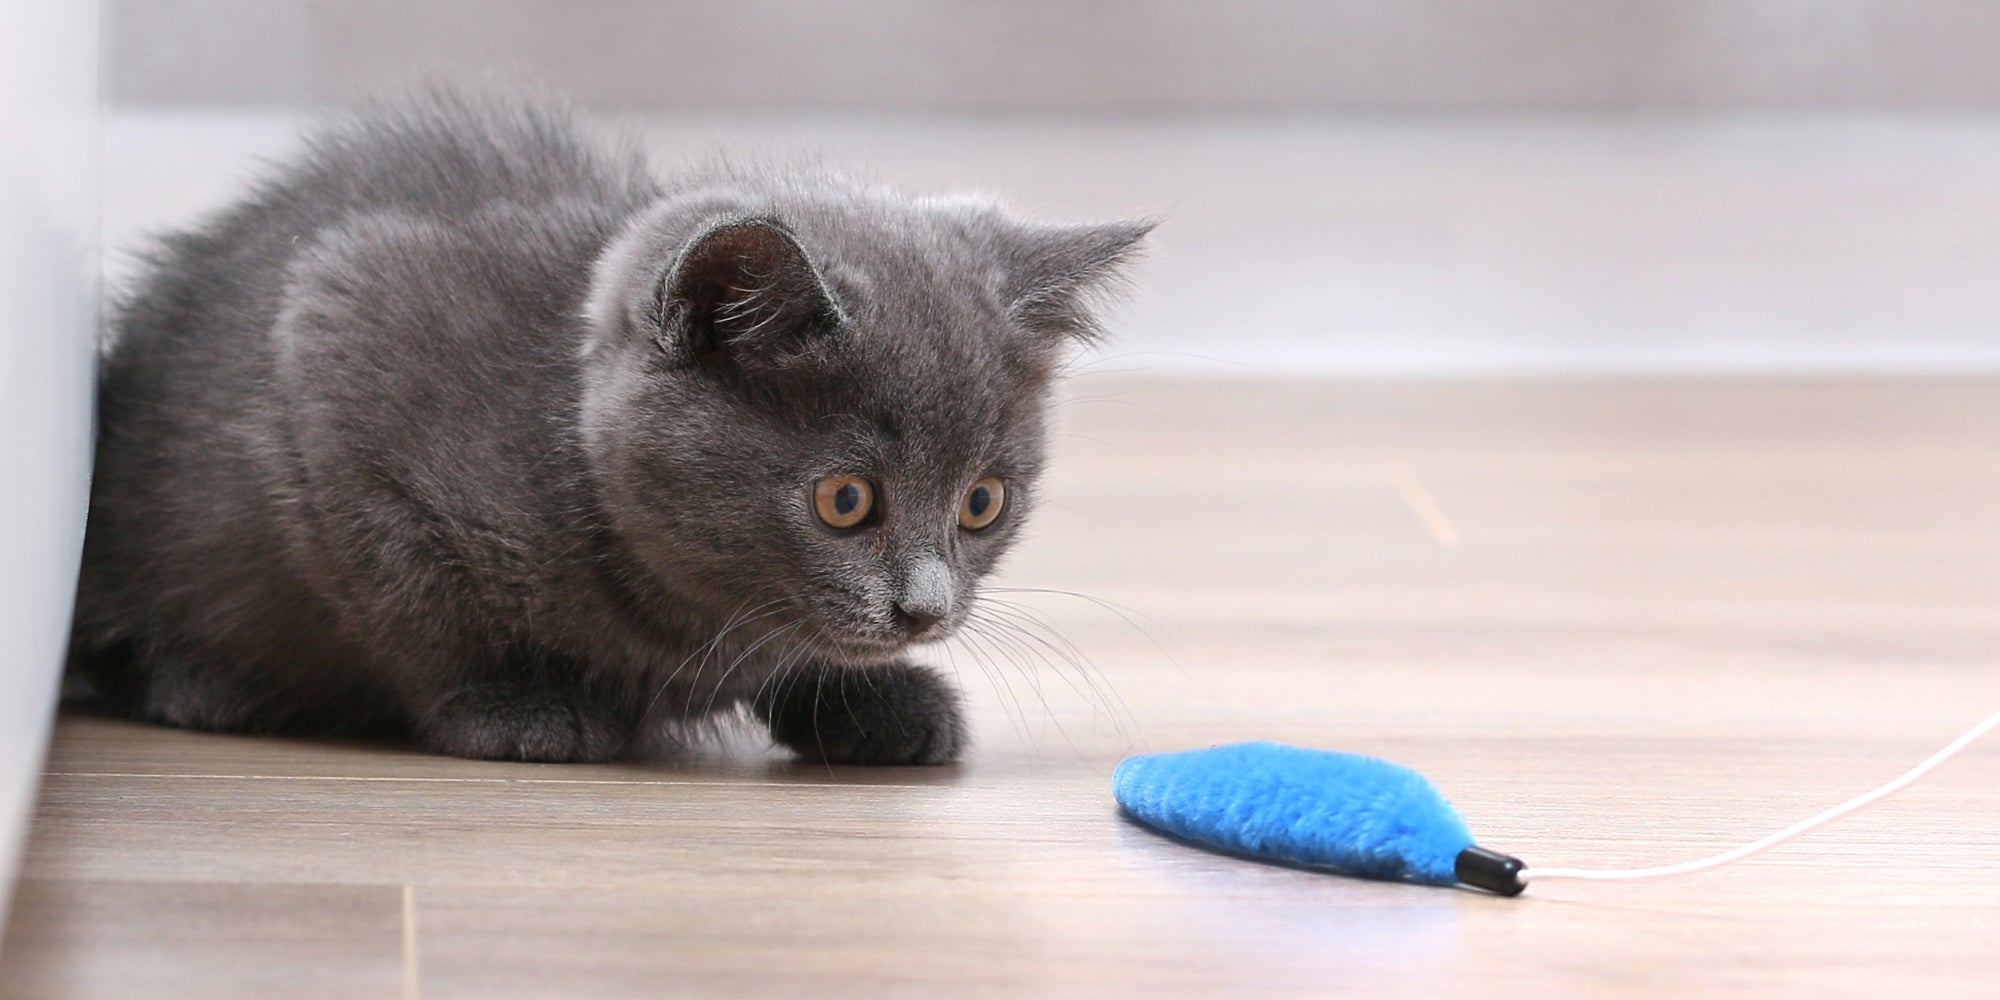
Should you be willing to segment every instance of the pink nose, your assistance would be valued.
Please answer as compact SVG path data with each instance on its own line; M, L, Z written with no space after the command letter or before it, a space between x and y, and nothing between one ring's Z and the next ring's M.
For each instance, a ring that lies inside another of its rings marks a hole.
M928 630L943 618L941 614L925 609L908 607L900 604L895 608L897 621L904 631L911 635L918 635Z

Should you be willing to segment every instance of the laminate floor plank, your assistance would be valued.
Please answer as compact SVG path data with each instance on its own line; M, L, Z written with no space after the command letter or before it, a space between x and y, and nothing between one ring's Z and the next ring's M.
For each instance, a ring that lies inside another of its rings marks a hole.
M1541 864L1624 866L1682 860L1744 843L1897 775L2000 704L2000 382L1356 383L1082 380L1071 384L1040 520L987 598L1012 620L923 653L963 681L978 738L971 758L950 769L840 769L792 762L744 719L687 754L599 767L443 760L392 746L190 733L72 713L59 720L0 966L0 997L305 996L501 997L814 996L1778 996L1981 995L2000 979L2000 744L1977 746L1903 794L1739 866L1650 884L1540 882L1521 899L1348 880L1223 857L1156 837L1121 819L1109 799L1109 771L1126 753L1262 738L1370 752L1415 766L1442 787L1484 842Z

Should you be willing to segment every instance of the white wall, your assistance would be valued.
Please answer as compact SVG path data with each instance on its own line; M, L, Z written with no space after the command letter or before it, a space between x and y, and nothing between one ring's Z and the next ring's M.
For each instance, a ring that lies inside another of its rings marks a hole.
M108 0L107 86L114 112L106 220L116 249L140 228L173 224L230 196L254 155L283 150L303 108L398 88L416 79L537 83L637 121L666 162L711 150L806 150L920 189L985 188L1045 214L1079 218L1153 212L1168 218L1118 324L1114 366L1226 375L1968 374L2000 370L2000 3L1983 0L1131 0L854 0L577 0Z
M1993 58L2000 6L1987 0L963 0L394 0L112 0L108 8L114 104L280 107L336 99L441 73L553 80L581 99L642 111L693 113L760 111L1111 113L1537 110L1990 108L2000 103L2000 61Z
M939 118L761 117L632 119L664 168L717 151L808 150L920 191L986 188L1041 216L1080 219L1159 213L1167 219L1116 318L1104 368L1213 375L1443 376L1953 374L2000 373L2000 117L1842 115L1625 118L1146 120L1101 121ZM142 230L174 225L235 195L260 158L284 153L303 123L291 116L123 111L108 122L106 225L113 247L131 247Z
M0 554L0 771L0 921L4 921L13 873L33 802L66 641L87 497L98 212L97 5L83 0L0 0L0 148Z

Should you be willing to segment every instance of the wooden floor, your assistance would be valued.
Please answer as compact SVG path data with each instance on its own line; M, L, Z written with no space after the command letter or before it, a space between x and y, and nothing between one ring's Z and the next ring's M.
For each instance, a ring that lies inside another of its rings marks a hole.
M1680 880L1625 884L1541 883L1520 899L1341 879L1222 858L1163 841L1120 821L1108 797L1109 770L1124 753L1259 737L1378 753L1418 767L1445 789L1486 844L1546 865L1674 861L1748 840L1895 775L2000 704L2000 384L1177 384L1086 379L1073 385L1044 520L1007 575L1011 586L1073 589L1117 604L1021 593L1064 637L979 637L937 654L969 687L981 740L969 764L950 770L855 770L793 765L745 734L702 760L612 767L519 766L433 759L390 748L206 736L75 717L61 721L0 965L5 998L1284 995L1968 995L2000 992L2000 742L1976 748L1904 795L1757 860Z

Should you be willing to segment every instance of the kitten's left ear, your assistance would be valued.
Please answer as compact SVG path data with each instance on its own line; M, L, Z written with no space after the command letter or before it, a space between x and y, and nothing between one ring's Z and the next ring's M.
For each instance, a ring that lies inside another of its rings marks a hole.
M840 311L821 276L791 232L783 224L769 218L741 218L715 223L690 241L662 282L659 294L664 337L670 350L685 351L690 360L704 365L728 359L740 364L754 358L780 357L804 347L841 321Z
M1091 341L1102 333L1088 306L1090 297L1118 281L1120 268L1138 256L1140 241L1157 226L1157 220L1149 219L1080 226L1025 226L1016 231L1006 254L1002 297L1009 317L1026 329L1051 341Z

